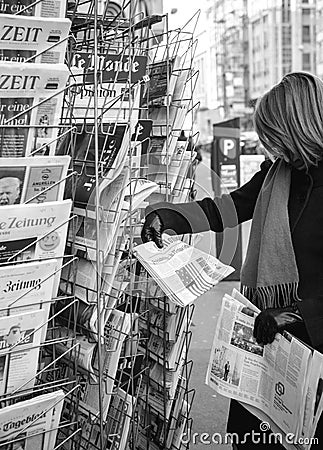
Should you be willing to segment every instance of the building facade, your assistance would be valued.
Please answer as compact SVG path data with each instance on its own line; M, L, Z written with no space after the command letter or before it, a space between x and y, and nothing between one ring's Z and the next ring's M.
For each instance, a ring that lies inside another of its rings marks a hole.
M249 60L249 82L251 99L255 100L274 84L280 81L283 75L292 71L308 71L316 74L316 21L317 15L316 0L264 0L260 2L256 0L248 0Z

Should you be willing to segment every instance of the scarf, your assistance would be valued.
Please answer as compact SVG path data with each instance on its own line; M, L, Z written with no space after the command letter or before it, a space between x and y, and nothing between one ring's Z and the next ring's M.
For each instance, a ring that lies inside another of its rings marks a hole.
M241 292L254 304L260 309L285 307L290 305L298 299L297 292L299 278L290 230L288 211L288 204L291 176L291 168L282 160L277 160L272 166L268 172L260 192L255 206L246 258L241 271Z

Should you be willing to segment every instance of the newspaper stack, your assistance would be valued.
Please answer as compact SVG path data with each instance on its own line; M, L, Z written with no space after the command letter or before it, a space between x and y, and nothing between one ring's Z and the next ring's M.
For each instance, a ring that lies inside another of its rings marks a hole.
M160 250L154 242L147 242L136 247L135 252L136 257L169 298L179 306L184 307L191 303L218 283L234 271L232 267L222 263L216 258L192 246L185 243L179 239L170 236L163 239L164 246Z

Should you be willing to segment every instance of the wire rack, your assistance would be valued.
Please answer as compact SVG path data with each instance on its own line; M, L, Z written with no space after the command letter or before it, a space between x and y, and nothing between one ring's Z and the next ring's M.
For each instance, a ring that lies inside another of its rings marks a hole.
M188 354L191 336L190 328L194 307L181 308L173 305L135 258L133 250L140 242L140 234L145 207L157 201L186 201L194 196L194 157L198 134L192 129L197 108L193 95L198 74L192 65L197 44L194 38L197 15L182 29L169 32L167 14L149 14L149 3L133 0L116 2L92 0L67 1L66 16L71 22L71 30L67 41L66 62L69 72L68 84L56 95L63 95L62 113L52 141L57 156L71 156L71 163L66 176L58 182L65 184L65 197L73 200L64 254L58 256L59 266L50 276L61 275L58 292L54 299L50 299L46 338L40 345L37 371L31 388L27 382L14 391L1 396L2 407L58 389L64 390L64 404L54 449L176 449L189 448L181 440L181 435L191 427L190 410L195 395L189 384L192 367ZM138 202L137 193L145 182L154 183L154 191ZM32 8L39 13L46 2L28 2L17 14L23 15ZM33 242L16 252L10 263L18 265L23 263L18 256L26 253ZM48 143L32 151L35 158L48 150ZM15 116L0 128L2 133L12 127ZM12 348L9 357L19 350ZM42 125L28 125L36 129Z

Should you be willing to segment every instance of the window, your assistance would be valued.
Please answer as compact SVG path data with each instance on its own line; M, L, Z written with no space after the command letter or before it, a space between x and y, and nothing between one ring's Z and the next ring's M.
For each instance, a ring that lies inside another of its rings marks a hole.
M310 26L308 25L303 25L302 28L302 41L303 43L307 43L310 42L311 35L310 34Z
M309 16L311 12L309 8L303 8L302 11L302 16Z
M311 69L310 54L311 53L303 53L302 58L302 69L305 70L309 70Z

